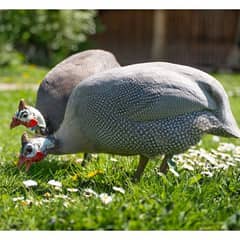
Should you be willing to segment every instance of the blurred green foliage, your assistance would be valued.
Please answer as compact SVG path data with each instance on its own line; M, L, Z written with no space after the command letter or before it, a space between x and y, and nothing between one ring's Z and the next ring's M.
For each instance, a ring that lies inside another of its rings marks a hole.
M43 65L50 66L54 65L69 55L89 47L88 36L95 34L97 30L96 21L96 16L97 12L93 10L4 10L6 11L1 10L0 15L0 65L15 64L23 61L24 57L27 62Z

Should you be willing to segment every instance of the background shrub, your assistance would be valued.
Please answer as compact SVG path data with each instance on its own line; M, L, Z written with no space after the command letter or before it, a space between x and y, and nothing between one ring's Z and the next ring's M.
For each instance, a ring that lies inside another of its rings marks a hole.
M88 36L95 34L97 30L96 21L96 11L90 10L13 10L9 11L0 11L0 60L0 64L14 64L18 62L22 62L24 58L20 53L24 55L26 61L40 65L52 66L67 56L75 52L88 48L91 43L88 40Z

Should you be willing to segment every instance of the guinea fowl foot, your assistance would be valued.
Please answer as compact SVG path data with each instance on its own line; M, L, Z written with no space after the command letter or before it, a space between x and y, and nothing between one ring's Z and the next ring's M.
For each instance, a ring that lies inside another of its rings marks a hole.
M139 182L140 179L147 164L149 160L150 159L144 156L140 156L140 158L138 166L136 171L132 180L134 182Z

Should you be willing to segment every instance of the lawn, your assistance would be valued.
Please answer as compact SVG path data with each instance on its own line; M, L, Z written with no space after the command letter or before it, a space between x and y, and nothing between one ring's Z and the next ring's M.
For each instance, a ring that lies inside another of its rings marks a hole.
M39 84L42 80L46 73L47 73L48 69L43 67L38 67L35 65L12 65L14 66L3 67L5 68L2 67L0 71L0 83L6 83L23 84L30 83L35 84Z
M36 93L32 91L20 90L18 91L0 91L0 120L1 124L0 133L0 189L1 193L0 208L0 230L12 229L23 230L93 230L97 229L112 230L205 230L240 229L240 167L240 149L237 140L206 136L197 147L178 157L178 167L177 172L169 172L166 176L157 174L155 169L160 161L156 159L151 161L147 167L140 182L135 184L130 181L138 162L136 157L129 157L111 156L102 154L93 156L92 160L84 167L78 162L81 162L82 154L60 156L48 156L42 163L34 164L28 173L17 169L16 162L20 147L20 136L25 129L21 127L10 131L9 126L12 114L16 111L18 100L23 97L30 104L34 105ZM216 74L217 78L222 82L230 96L231 104L235 116L240 126L240 98L239 94L240 84L240 75L222 74ZM19 69L1 70L0 82L19 82L23 72ZM31 73L32 67L25 66L21 67L29 77L29 83L38 83L47 70L35 68ZM22 181L33 180L39 185L27 188ZM49 180L55 180L56 186L50 185Z

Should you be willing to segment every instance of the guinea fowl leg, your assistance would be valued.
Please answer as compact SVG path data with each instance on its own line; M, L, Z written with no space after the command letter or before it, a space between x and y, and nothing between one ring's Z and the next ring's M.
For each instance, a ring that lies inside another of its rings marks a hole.
M164 159L163 159L162 163L159 168L159 171L162 173L166 174L169 168L169 166L168 162L171 161L171 160L173 156L174 155L165 155Z
M140 158L138 166L133 178L134 183L135 182L138 182L139 181L144 170L149 160L150 159L146 157L141 155Z
M81 164L83 167L87 165L86 164L90 161L92 157L90 153L84 153L83 158L83 160Z

